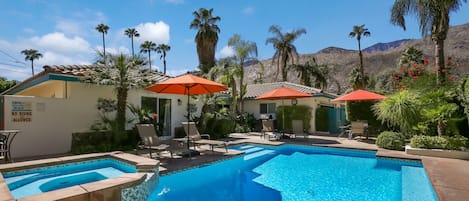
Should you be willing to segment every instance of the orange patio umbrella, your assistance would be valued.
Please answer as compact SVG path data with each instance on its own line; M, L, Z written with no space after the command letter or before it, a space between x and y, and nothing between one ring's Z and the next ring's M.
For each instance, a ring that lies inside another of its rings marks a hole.
M359 101L374 100L378 100L385 99L386 97L382 95L371 92L364 90L357 90L350 93L337 98L331 101Z
M281 86L283 87L277 88L275 89L265 93L257 97L256 96L256 100L282 100L282 107L284 104L284 100L287 99L293 99L311 97L312 95L293 89L285 87ZM284 130L284 109L282 112L282 127Z
M222 84L209 80L193 75L188 73L174 78L169 79L160 83L155 84L146 88L147 90L158 93L177 94L183 95L187 95L187 114L188 122L190 122L190 111L189 107L190 107L189 99L190 95L210 94L227 90L227 87ZM190 137L189 139L189 132L187 135L188 144L187 145L189 149L189 145ZM189 127L187 130L190 131Z

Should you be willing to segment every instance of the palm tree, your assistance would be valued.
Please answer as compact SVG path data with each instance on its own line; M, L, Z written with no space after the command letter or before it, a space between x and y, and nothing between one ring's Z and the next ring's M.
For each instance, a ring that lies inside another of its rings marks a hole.
M435 0L430 1L416 0L396 0L393 5L391 12L391 23L401 27L406 31L405 15L414 15L418 18L421 34L424 38L429 34L435 45L435 66L437 70L437 83L443 83L446 79L446 71L444 53L444 44L449 28L450 17L449 14L453 11L457 11L463 2L467 2L467 0L443 0L439 1Z
M102 24L97 25L95 28L98 32L102 33L103 50L104 60L105 61L106 61L105 56L106 55L105 48L105 34L107 34L108 29L109 31L109 26L106 25L101 23Z
M199 67L202 72L206 74L215 64L215 51L218 40L218 33L220 32L220 28L215 24L222 19L218 16L212 16L213 8L208 10L204 8L201 8L197 11L193 11L194 18L190 25L190 29L197 29L198 31L195 37L195 40L197 48L197 52L199 59Z
M125 35L127 35L130 39L131 37L131 44L132 52L132 56L136 56L134 54L134 37L139 37L140 35L136 29L134 28L129 28L125 30Z
M313 86L312 82L311 81L311 77L315 77L314 87L324 89L327 87L329 75L328 67L325 65L321 65L317 63L316 58L312 57L309 61L307 61L303 64L295 64L290 67L292 68L298 72L298 76L300 79L301 84L305 85L306 86Z
M169 50L170 52L171 47L168 45L164 44L160 44L156 47L156 51L159 55L160 53L160 59L163 59L164 69L163 73L166 74L166 55Z
M213 68L210 69L209 74L214 77L216 76L217 77L217 81L225 85L230 86L230 90L232 99L231 106L232 112L238 114L240 113L240 109L238 106L238 102L239 98L238 93L236 80L241 74L241 66L235 63L235 58L233 57L228 57L222 59L218 62L219 64Z
M94 83L106 85L111 85L115 88L117 103L117 109L116 118L117 130L113 132L113 139L118 144L122 142L126 139L125 127L126 121L126 109L128 93L129 90L135 88L140 88L148 85L150 81L144 78L154 75L154 72L148 71L141 71L139 70L144 63L142 58L138 56L133 57L123 54L113 55L111 54L106 57L107 63L102 62L104 55L99 55L101 58L96 63L97 67L92 71L90 73L90 81Z
M423 64L424 56L423 52L420 50L412 46L406 49L405 49L403 53L399 59L399 67L404 67L402 66L408 67L412 65L413 64Z
M276 25L272 25L269 29L270 33L274 34L274 36L266 40L266 44L271 43L276 51L273 57L273 64L276 60L277 66L277 72L282 72L282 81L287 81L287 64L288 60L291 60L291 64L294 65L294 57L297 57L298 55L296 48L292 43L302 34L306 34L306 30L302 28L300 29L294 30L291 32L282 33L280 27Z
M239 79L240 99L239 104L240 112L244 112L243 105L243 97L245 93L244 74L244 64L249 61L257 61L257 46L255 42L253 42L242 40L240 35L236 34L228 40L228 45L234 48L235 54L235 59L237 60L239 67L240 72L239 75Z
M149 68L151 71L151 52L156 50L156 44L154 42L150 41L144 41L140 46L140 52L143 53L148 53L148 56Z
M31 66L32 74L34 77L34 70L33 61L42 57L44 56L36 50L34 49L26 49L21 51L21 53L25 55L25 61L30 60L31 62Z
M365 78L364 68L363 64L363 60L361 48L361 43L360 43L362 35L365 36L369 36L371 35L370 31L366 28L365 29L365 25L364 24L359 26L357 25L353 26L353 31L349 33L349 36L353 38L354 37L356 37L358 42L359 55L360 63L360 70L361 78ZM361 88L365 88L366 84L364 79L362 79L361 82Z

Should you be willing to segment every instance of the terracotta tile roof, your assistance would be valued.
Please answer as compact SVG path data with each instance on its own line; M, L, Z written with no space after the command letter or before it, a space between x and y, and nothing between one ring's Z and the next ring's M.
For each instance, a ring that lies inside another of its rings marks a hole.
M249 99L253 99L262 94L280 87L282 86L300 91L309 94L313 95L316 94L327 94L331 96L336 96L338 95L323 92L319 89L298 84L287 82L276 82L272 83L254 84L247 85L246 92L244 98Z
M8 94L9 92L14 90L30 82L40 78L45 75L50 74L54 74L74 76L82 78L86 80L87 76L89 76L90 72L101 69L106 67L92 65L45 65L43 68L44 70L37 74L29 78L9 89L3 92L2 94ZM159 72L157 72L145 78L151 83L156 83L164 81L172 77L171 76L165 75ZM135 71L134 74L139 72Z

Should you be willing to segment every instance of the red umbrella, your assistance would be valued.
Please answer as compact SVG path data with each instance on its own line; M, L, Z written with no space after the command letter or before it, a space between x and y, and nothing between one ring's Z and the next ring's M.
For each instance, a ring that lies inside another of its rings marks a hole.
M355 101L374 100L378 100L385 99L386 97L382 95L374 93L364 90L357 90L350 93L337 98L331 101Z
M190 95L209 94L227 90L227 87L219 83L209 80L190 74L186 74L181 76L169 79L160 83L155 84L146 88L146 90L152 91L158 93L179 94L183 95L187 95L187 103L188 123L190 120L190 111L189 106L190 108L189 99ZM188 139L188 143L187 145L189 149L189 133L187 133ZM190 131L189 127L187 130Z
M256 96L256 100L282 100L282 107L284 104L284 99L293 99L300 98L311 97L312 95L293 89L285 87L282 86L282 87L274 89L274 90L267 92L257 97ZM284 130L284 111L282 111L282 127Z

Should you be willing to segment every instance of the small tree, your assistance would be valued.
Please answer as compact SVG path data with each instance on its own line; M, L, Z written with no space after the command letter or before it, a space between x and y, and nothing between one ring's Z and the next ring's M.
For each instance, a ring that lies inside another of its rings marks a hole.
M98 66L94 70L90 72L90 81L97 84L110 85L114 86L116 92L117 106L117 110L116 119L118 132L113 133L114 143L119 144L126 139L125 131L126 117L126 110L128 91L131 89L146 86L151 82L145 78L151 75L152 71L142 70L143 59L138 57L132 57L122 54L110 55L101 58L107 60L103 66L102 61L97 61Z

